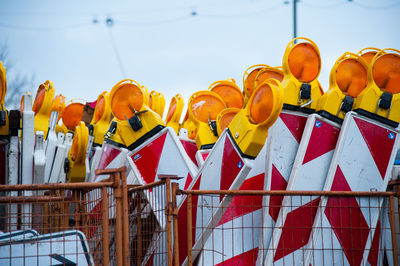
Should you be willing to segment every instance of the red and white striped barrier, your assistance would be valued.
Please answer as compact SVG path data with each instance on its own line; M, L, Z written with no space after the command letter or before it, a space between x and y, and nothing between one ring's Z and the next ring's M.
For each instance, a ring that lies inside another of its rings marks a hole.
M391 127L349 111L346 115L328 173L324 189L326 191L386 191L388 182L391 177L391 170L400 140L399 132ZM333 264L333 262L339 262L346 265L358 265L366 263L379 216L380 209L382 205L382 199L357 197L328 198L322 197L315 221L310 240L307 246L304 264L320 265L324 263Z

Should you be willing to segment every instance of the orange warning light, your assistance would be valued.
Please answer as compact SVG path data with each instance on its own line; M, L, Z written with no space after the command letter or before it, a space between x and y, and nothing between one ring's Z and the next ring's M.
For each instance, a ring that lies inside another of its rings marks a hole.
M225 128L227 128L235 116L240 110L239 108L226 108L228 109L224 109L218 114L217 121L217 126L218 134L220 135Z
M276 79L281 82L282 82L284 75L283 76L283 71L278 67L267 67L262 69L258 72L254 82L255 82L254 85L256 87L260 84L264 82L266 80L272 78Z
M123 83L130 80L122 81L114 86L110 94L111 104L111 108L114 115L117 119L122 120L126 120L125 115L128 119L134 115L134 110L138 111L142 108L143 102L143 93L138 84L130 83Z
M32 111L36 114L40 109L43 104L45 97L45 88L44 84L41 84L38 89L34 102L32 109Z
M224 102L221 97L219 97L216 93L208 91L201 91L194 94L191 98L189 104L192 115L193 114L194 118L202 122L206 123L210 120L216 120L217 116L220 111L226 107Z
M375 82L378 87L382 90L393 94L400 93L400 55L392 53L387 53L380 56L373 62L372 71L372 75Z
M381 51L380 49L373 47L368 47L359 51L358 54L359 55L364 59L368 66L369 65L370 65L374 57L377 53Z
M250 121L255 124L260 124L266 121L269 117L271 113L274 103L275 102L270 99L274 99L273 94L271 87L268 83L263 83L255 90L255 94L252 97L249 103L249 107Z
M177 105L177 101L176 96L172 98L170 104L166 119L166 123L168 123L171 119L175 112Z
M250 96L253 92L255 87L254 84L256 78L259 71L266 67L270 67L268 65L262 64L257 64L259 65L254 65L250 67L247 69L246 70L243 77L243 87L244 85L243 91L245 95Z
M65 107L62 117L63 123L69 130L74 131L75 131L76 126L78 126L82 118L82 116L84 109L84 104L76 102L72 102L72 103Z
M312 44L307 42L305 42L296 44L292 49L288 57L288 63L290 71L300 82L308 83L316 79L320 71L321 65L321 61L320 57L319 52Z
M340 90L345 93L354 98L356 98L363 90L367 85L368 81L367 70L366 65L364 65L358 60L354 58L349 58L340 62L336 70L336 82Z
M102 117L104 113L105 109L105 100L103 95L99 95L95 108L94 113L94 123L97 123Z
M242 108L244 101L243 96L240 90L240 89L233 80L224 80L222 81L217 81L210 85L209 90L214 92L218 94L225 102L226 106L228 107Z

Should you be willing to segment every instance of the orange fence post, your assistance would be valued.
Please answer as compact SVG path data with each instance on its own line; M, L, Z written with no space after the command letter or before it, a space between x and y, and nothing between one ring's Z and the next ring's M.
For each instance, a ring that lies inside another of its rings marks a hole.
M102 214L102 241L103 261L103 265L108 266L109 264L109 229L108 202L108 192L106 187L103 187L102 190L101 212Z
M176 199L178 188L179 190L179 184L177 183L172 183L172 197L173 217L173 239L174 243L173 248L174 264L175 266L179 266L179 245L178 226L178 220L177 213L178 215L177 203Z
M392 242L393 254L393 259L394 265L398 265L398 251L397 244L396 229L395 218L394 201L394 197L392 194L389 199L390 201L389 205L390 210L389 213L390 217L391 233Z

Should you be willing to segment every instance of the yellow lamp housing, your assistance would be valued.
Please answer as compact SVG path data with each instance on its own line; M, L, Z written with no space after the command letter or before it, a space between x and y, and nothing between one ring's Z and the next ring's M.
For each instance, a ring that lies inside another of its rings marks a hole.
M0 62L0 136L8 136L9 132L9 120L8 113L5 107L5 98L7 90L6 69L3 65L1 61Z
M155 112L150 109L146 103L146 93L142 86L135 81L130 79L125 79L116 84L112 89L110 93L110 101L112 113L115 116L109 128L105 135L105 141L121 147L126 147L130 150L132 150L141 144L147 139L157 133L164 128L165 125L160 116Z
M191 96L188 103L188 111L190 120L192 120L197 129L197 131L195 139L198 149L210 149L214 145L217 140L218 136L216 125L216 120L218 113L222 110L226 108L225 102L217 93L210 91L198 91Z
M346 113L352 110L354 99L365 89L369 86L368 79L368 66L366 61L359 55L347 52L342 55L335 63L330 73L330 89L318 99L317 103L316 110L320 115L338 123L342 123Z
M246 69L246 70L243 77L243 92L245 103L246 104L253 92L255 87L254 86L255 80L257 75L259 71L263 69L263 68L270 67L269 65L261 64L257 64L252 66Z
M400 121L400 51L395 49L388 48L377 52L368 68L368 79L371 85L358 96L354 103L354 110L363 115L387 124L394 127L397 127Z
M61 128L62 132L65 134L69 132L74 134L75 129L80 123L81 122L85 104L84 105L83 100L74 99L70 101L69 101L62 114L62 124ZM61 129L56 129L56 132Z
M303 37L299 37L294 39L287 45L283 59L283 69L284 77L281 83L285 91L284 108L287 109L297 111L299 110L308 113L312 113L316 107L318 98L321 97L322 93L317 78L321 69L321 60L319 50L316 44L309 39ZM296 44L295 41L299 41Z
M213 83L212 83L208 89L208 90L212 91L216 93L225 101L226 107L231 108L229 107L238 108L242 108L244 104L244 99L242 93L240 89L236 84L235 80L233 79L228 79L226 80L217 81Z
M111 117L111 107L108 93L105 91L98 96L92 120L89 126L89 134L94 136L93 146L101 146L104 141L104 136L109 128Z
M166 125L169 127L173 128L176 133L178 134L179 130L179 123L182 112L184 106L184 102L183 98L180 94L176 94L171 100L168 111L166 119Z
M151 91L150 93L149 104L148 106L155 112L160 115L161 119L162 117L164 112L165 104L165 99L163 94L155 91Z
M262 68L257 74L254 81L254 88L255 88L260 84L264 82L264 81L268 79L273 78L279 81L280 82L282 82L284 75L282 69L282 67L271 67L267 66L269 67Z
M47 81L39 86L34 102L32 109L35 114L34 123L34 128L35 132L38 131L43 131L45 136L47 136L47 131L48 133L50 115L52 108L55 90L51 81L47 80Z
M225 128L228 128L229 125L235 116L241 109L237 108L228 108L221 110L217 117L216 123L218 135L220 136Z
M65 97L61 94L60 94L56 96L55 97L52 105L50 114L51 116L51 112L55 111L56 112L58 113L57 123L58 123L62 116L62 114L65 108Z
M229 132L236 143L243 157L255 159L265 143L268 133L269 128L277 119L281 111L283 104L283 89L279 81L275 79L269 79L258 85L245 108L240 110L232 120L228 128Z
M357 53L359 55L365 60L368 65L372 62L372 60L377 53L381 51L381 49L373 47L367 47L361 50Z
M187 111L184 118L182 125L181 124L180 128L183 128L187 130L188 138L194 140L195 140L197 132L197 128L194 122L189 116L189 110L187 110Z
M86 167L85 163L87 147L89 135L88 129L82 120L76 128L75 132L70 150L68 154L68 161L65 166L67 177L68 182L84 182L86 175Z

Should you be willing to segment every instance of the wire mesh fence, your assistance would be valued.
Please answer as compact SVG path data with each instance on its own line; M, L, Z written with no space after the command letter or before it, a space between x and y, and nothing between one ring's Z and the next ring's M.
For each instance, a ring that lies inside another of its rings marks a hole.
M160 181L143 186L126 186L126 168L97 171L97 174L107 174L109 178L100 183L57 184L0 186L0 265L180 265L184 263L198 265L342 265L347 264L394 265L398 264L400 234L399 203L398 183L391 192L258 191L181 191L171 177L162 177Z

